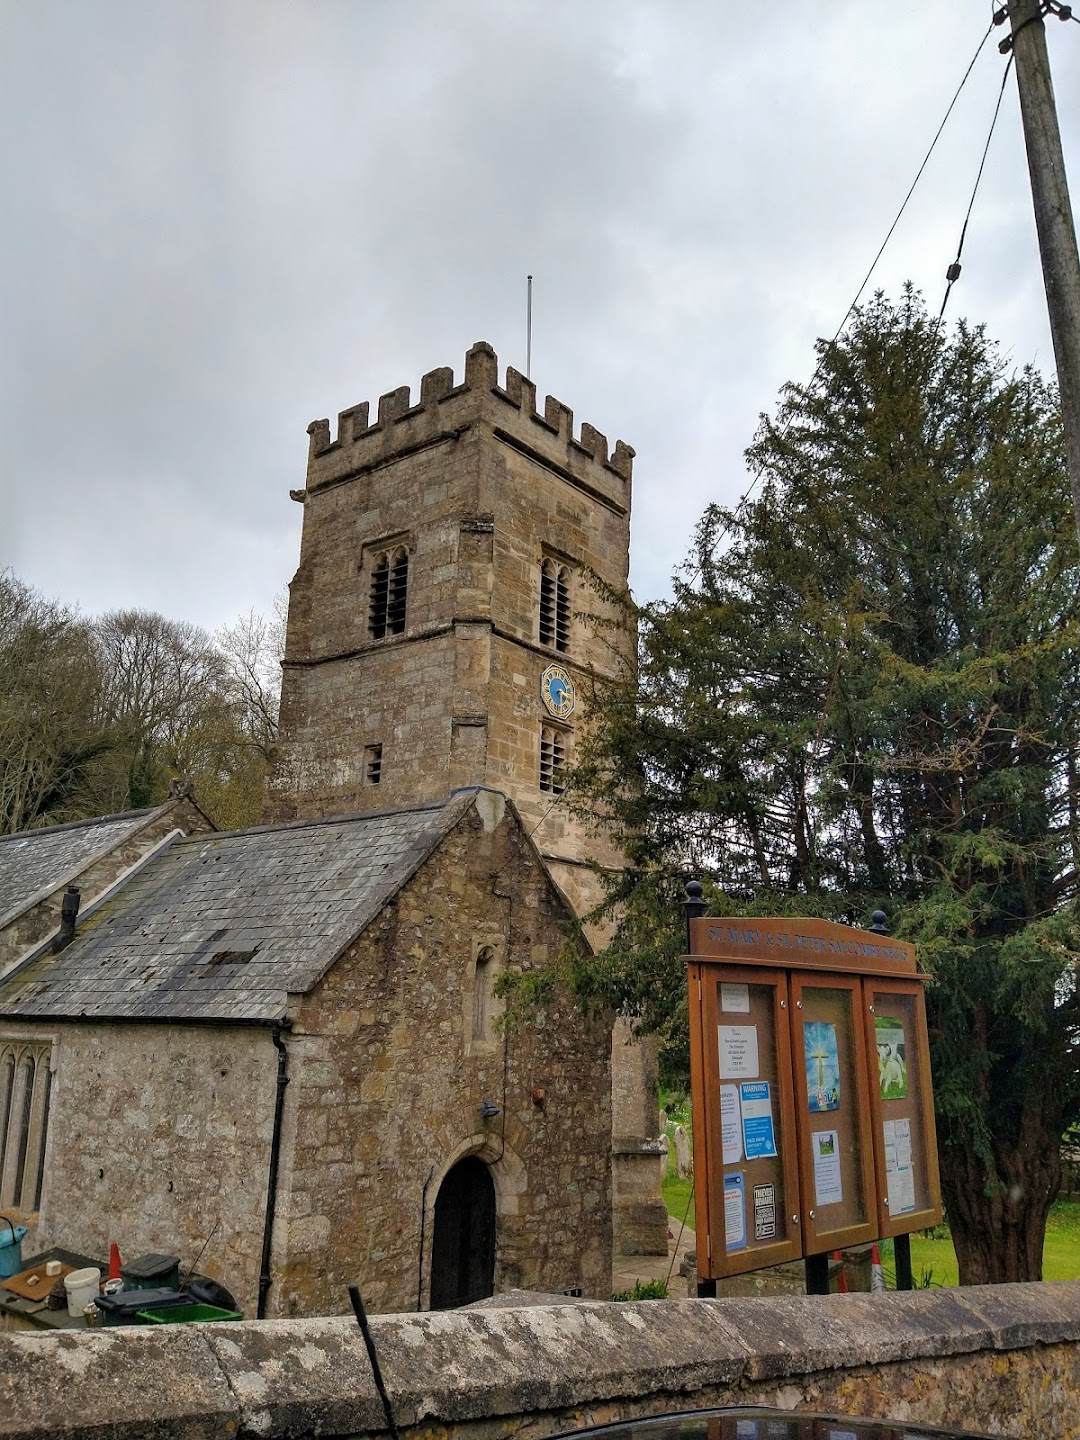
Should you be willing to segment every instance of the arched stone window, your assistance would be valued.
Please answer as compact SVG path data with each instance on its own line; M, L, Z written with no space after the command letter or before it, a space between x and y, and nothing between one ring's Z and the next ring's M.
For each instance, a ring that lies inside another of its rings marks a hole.
M377 553L372 558L369 610L369 636L375 640L386 636L404 634L405 627L409 562L409 554L406 546L400 545L391 549Z
M50 1046L0 1038L0 1206L12 1206L35 1212L40 1206L51 1083L50 1064Z
M14 1096L14 1086L16 1063L13 1047L6 1047L0 1055L0 1177L3 1171L3 1158L6 1152L8 1135L10 1130L12 1103Z
M496 960L494 948L489 945L481 947L477 954L474 969L472 1037L474 1041L489 1041L493 1039L492 1026Z
M571 611L571 571L569 566L548 557L542 561L539 630L539 642L565 654L569 650Z

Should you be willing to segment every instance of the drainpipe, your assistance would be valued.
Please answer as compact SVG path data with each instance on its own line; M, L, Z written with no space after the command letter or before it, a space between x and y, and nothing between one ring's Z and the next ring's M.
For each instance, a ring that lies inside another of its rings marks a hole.
M274 1118L271 1145L257 1306L257 1319L265 1319L267 1295L272 1283L270 1268L272 1233L276 1209L278 1173L279 1168L285 1089L289 1082L287 1071L288 1051L281 1037L285 1022L278 1022L273 1027L271 1037L278 1054Z

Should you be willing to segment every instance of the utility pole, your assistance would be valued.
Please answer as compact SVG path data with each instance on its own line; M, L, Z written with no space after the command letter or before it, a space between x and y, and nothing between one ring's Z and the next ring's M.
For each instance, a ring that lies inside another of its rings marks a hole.
M1013 45L1022 118L1050 324L1057 368L1067 461L1077 528L1080 538L1080 266L1048 57L1043 14L1064 11L1059 18L1070 19L1069 9L1045 0L1009 0L1007 8L1012 34L1000 47L1005 51Z

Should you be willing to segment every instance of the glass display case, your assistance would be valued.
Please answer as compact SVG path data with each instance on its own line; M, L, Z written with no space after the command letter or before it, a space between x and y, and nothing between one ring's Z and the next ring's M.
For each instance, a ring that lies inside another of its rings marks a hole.
M864 1007L871 1076L869 1088L872 1123L877 1142L875 1148L879 1205L878 1234L889 1237L937 1224L942 1214L923 989L919 982L864 981Z
M941 1217L924 997L912 946L886 937L817 919L693 919L688 967L699 1280L709 1281L926 1227Z
M797 1259L801 1254L799 1183L791 1140L795 1128L790 1078L791 1073L787 978L783 973L733 967L720 976L716 966L705 966L706 975L690 978L700 1000L700 1039L691 1067L700 1073L700 1083L691 1083L696 1094L699 1089L705 1101L701 1121L694 1115L695 1173L704 1183L695 1183L696 1234L704 1236L707 1256L722 1265L726 1275ZM709 1256L718 1239L721 1254Z

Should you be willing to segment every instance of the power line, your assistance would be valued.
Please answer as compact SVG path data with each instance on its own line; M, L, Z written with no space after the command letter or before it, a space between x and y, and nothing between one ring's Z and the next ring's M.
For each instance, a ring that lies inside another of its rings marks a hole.
M1013 56L1011 51L1002 78L1001 85L971 196L962 226L955 259L947 270L947 284L939 313L935 325L935 331L940 325L953 285L960 275L961 269L960 259L970 219L1003 99L1006 85L1013 61Z
M835 342L866 288L881 257L898 225L935 149L939 139L993 27L992 23L983 35L937 130L926 154L910 186L892 223L856 293L834 334L830 344Z
M823 349L806 389L811 390L819 378L829 350L839 337L866 288L907 207L910 200L933 154L938 142L986 42L998 22L995 15L981 38L938 127L914 178L886 234L831 340ZM746 490L739 499L732 517L717 538L717 544L729 534L736 518L756 488L764 472L764 465L759 465ZM696 565L689 570L692 578L700 577L702 566ZM787 423L782 423L778 432L781 437L786 433Z

